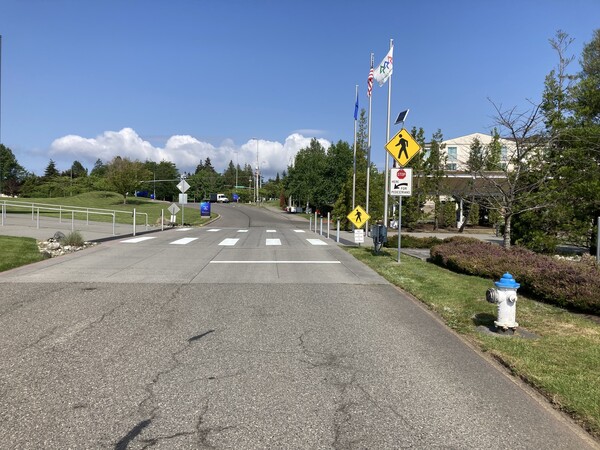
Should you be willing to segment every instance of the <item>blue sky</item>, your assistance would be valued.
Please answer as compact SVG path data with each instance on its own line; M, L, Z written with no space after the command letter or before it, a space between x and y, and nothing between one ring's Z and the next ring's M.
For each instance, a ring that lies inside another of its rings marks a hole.
M410 107L406 128L423 127L428 137L439 128L446 139L492 129L494 110L488 99L507 107L528 107L527 100L539 101L545 76L557 63L557 58L547 41L561 28L575 39L570 51L577 56L570 71L577 72L582 46L591 40L593 29L600 27L600 0L411 1L336 1L66 0L0 0L0 33L2 37L1 142L13 150L21 166L40 175L51 157L63 171L76 159L90 169L98 156L106 162L116 154L142 160L171 160L183 171L193 171L198 162L209 156L219 171L230 161L256 164L257 137L260 166L267 177L284 170L298 150L316 136L322 142L353 141L355 85L359 85L360 107L367 109L366 82L371 51L377 65L389 50L390 39L394 39L394 72L392 78L392 116ZM381 170L384 164L386 133L387 86L373 88L372 158Z

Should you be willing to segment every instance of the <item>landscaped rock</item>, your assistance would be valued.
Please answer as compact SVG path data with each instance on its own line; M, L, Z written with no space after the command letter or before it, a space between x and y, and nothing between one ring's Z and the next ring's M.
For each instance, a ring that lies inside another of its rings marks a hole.
M50 237L47 241L38 242L38 248L40 252L44 255L44 258L48 258L60 256L82 250L89 247L97 245L97 243L89 242L84 242L84 246L70 246L68 245L63 247L60 242Z

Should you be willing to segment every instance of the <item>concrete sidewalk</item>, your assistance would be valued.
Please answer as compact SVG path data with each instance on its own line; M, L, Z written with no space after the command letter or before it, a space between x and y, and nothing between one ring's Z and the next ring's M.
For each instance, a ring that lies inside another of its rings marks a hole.
M98 242L130 236L134 234L133 225L115 223L114 228L112 222L101 222L74 220L63 218L61 222L57 217L48 217L40 215L38 224L37 218L32 219L31 215L15 214L5 214L0 226L0 235L24 237L30 237L42 241L52 237L58 231L67 234L73 231L77 231L81 233L85 241L89 241ZM147 226L143 225L137 225L135 231L136 235L150 232L161 231L161 226Z

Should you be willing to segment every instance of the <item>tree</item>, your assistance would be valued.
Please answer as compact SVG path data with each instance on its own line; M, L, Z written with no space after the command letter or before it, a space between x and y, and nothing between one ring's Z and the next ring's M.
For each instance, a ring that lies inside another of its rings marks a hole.
M402 210L402 224L407 228L414 229L423 218L424 214L423 210L427 197L425 171L425 155L423 150L414 155L408 166L413 169L413 184L412 195L403 199ZM425 148L425 133L423 128L412 127L411 134L422 149Z
M79 161L75 160L72 165L70 170L72 178L87 177L88 173L87 169L82 165Z
M49 180L51 179L59 176L59 173L56 167L55 163L51 158L46 168L44 174L44 179Z
M18 163L16 158L11 150L2 144L0 144L0 193L13 196L17 194L23 182L27 175L27 173L23 167Z
M289 168L285 183L286 192L288 196L292 196L307 206L312 205L318 208L327 203L326 197L327 195L326 189L323 185L324 176L326 169L326 153L324 147L313 137L308 147L301 149L296 155L293 167Z
M90 176L95 177L103 177L106 175L107 169L107 165L104 164L101 159L98 158L95 163L93 168L91 172L90 171Z
M443 150L446 144L442 144L443 140L443 134L439 128L432 136L429 154L424 163L424 173L426 177L425 188L434 203L434 230L438 230L441 211L441 206L442 184L445 177L445 168L447 160L447 156Z
M503 246L508 249L511 244L511 224L514 217L529 211L540 210L552 204L552 199L547 194L547 188L552 182L552 174L546 156L547 142L546 137L541 126L542 116L539 104L531 104L531 108L522 112L515 108L504 110L492 102L496 112L496 120L500 133L510 141L510 148L507 147L505 162L500 165L501 177L486 171L478 171L477 176L485 181L485 192L481 192L479 196L482 200L483 205L489 209L495 211L502 217L504 226L503 239Z
M553 164L554 196L557 207L555 217L560 220L553 221L553 227L546 232L568 242L589 247L593 252L597 233L595 227L596 218L600 215L600 30L595 30L592 41L584 46L581 61L581 71L576 75L568 75L567 68L573 57L568 55L568 49L573 40L566 33L559 31L554 39L549 40L558 55L558 65L546 78L542 108L545 119L546 130L550 137L548 159Z
M130 159L117 156L108 164L107 171L107 178L114 190L124 196L124 205L127 201L127 196L134 193L140 186L140 182L149 179L153 176L144 165L144 164L138 161L131 161Z

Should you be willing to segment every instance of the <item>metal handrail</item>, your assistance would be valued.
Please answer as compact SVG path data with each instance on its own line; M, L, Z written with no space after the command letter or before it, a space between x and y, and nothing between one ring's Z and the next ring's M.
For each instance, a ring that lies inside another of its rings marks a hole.
M71 221L74 222L74 213L86 213L86 225L89 225L89 214L112 216L113 236L115 233L116 214L131 214L137 216L145 216L145 227L148 228L148 214L143 212L129 211L115 210L111 210L99 208L91 208L75 206L67 206L41 203L27 202L18 202L2 200L2 218L1 223L3 227L7 211L7 206L19 208L31 209L32 215L32 221L35 220L35 216L37 211L37 226L39 229L39 215L40 211L51 212L59 212L59 223L62 223L62 213L71 213ZM135 217L134 219L134 227L135 225Z

